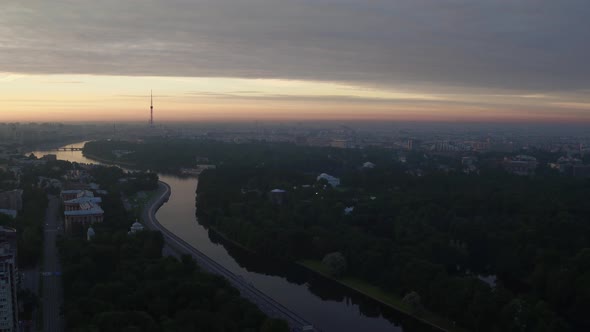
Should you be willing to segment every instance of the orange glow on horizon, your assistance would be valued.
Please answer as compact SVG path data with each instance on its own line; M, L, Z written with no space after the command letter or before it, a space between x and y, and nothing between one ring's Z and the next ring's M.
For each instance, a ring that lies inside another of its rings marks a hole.
M572 100L557 96L535 95L525 94L519 95L470 93L460 94L449 94L415 90L370 89L339 83L256 79L104 76L82 75L34 75L0 74L0 122L88 122L92 121L109 122L147 122L149 118L149 90L154 88L154 117L156 122L282 120L408 121L555 122L590 122L590 101L577 98Z

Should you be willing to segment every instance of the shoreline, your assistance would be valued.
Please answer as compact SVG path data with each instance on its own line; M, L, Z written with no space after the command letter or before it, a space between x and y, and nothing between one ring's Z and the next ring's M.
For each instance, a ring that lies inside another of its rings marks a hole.
M181 255L190 255L200 267L204 271L223 278L229 282L234 288L240 292L241 297L257 306L260 311L269 317L285 320L294 331L302 331L307 327L311 327L310 332L319 332L311 324L270 297L259 290L250 283L241 277L236 275L232 272L206 255L196 248L182 239L162 225L155 216L156 212L169 200L171 193L171 187L163 181L159 181L159 187L155 195L144 207L141 215L141 219L149 229L160 231L163 235L165 246L163 250L167 247Z
M364 296L413 319L438 330L442 332L464 332L464 330L457 328L444 328L430 321L410 313L407 309L394 305L367 293L361 289L330 276L299 261L291 261L290 263L295 264L305 269L310 272L314 273ZM169 185L163 181L159 181L159 186L154 197L145 204L141 215L141 219L148 228L157 230L165 234L167 233L175 235L160 224L155 215L159 209L169 198L171 194L171 189ZM214 232L224 240L241 249L251 253L256 254L256 252L233 240L228 237L214 226L208 226L209 230ZM115 166L119 165L129 167L135 167L135 164L115 161L98 157L91 154L84 154L85 157ZM190 254L190 251L183 251L176 247L171 246L165 241L167 246L171 249L180 254ZM151 225L146 221L151 220Z
M369 294L365 291L347 283L346 282L335 278L331 276L300 261L294 263L311 272L337 283L342 286L354 291L367 297L379 303L403 314L424 324L436 329L440 330L442 332L467 332L459 328L455 328L451 329L440 326L424 318L415 315L411 313L404 308L399 307L378 298L374 296ZM369 285L378 289L378 286L373 286L367 283ZM358 281L365 283L364 281L360 280Z
M23 146L23 154L29 154L33 152L40 151L48 151L64 147L78 143L86 142L92 139L87 138L83 138L82 137L75 139L66 139L62 141L57 142L43 143L36 143L32 145L27 145Z
M445 328L427 320L410 313L405 309L384 301L362 290L330 276L299 261L286 261L301 267L310 272L336 283L341 286L360 294L385 306L400 313L442 332L466 332L458 328L452 329ZM235 246L252 254L256 254L256 252L229 238L224 234L215 228L210 226L208 228L226 241Z
M173 257L180 258L181 255L187 254L191 256L198 262L202 260L195 256L194 251L198 250L181 239L175 234L168 230L157 220L156 215L158 211L169 199L171 195L171 187L166 183L162 181L158 181L158 188L153 192L153 196L146 202L143 205L140 217L145 226L150 229L159 231L164 234L165 245L163 249L163 254L167 255L166 251L171 252ZM368 299L373 300L403 315L441 331L457 331L454 329L445 329L435 324L410 314L406 311L381 300L361 290L330 277L322 273L295 261L288 262L297 265L310 272L337 283L337 284L364 296ZM121 162L100 157L90 154L84 154L82 150L82 154L89 159L115 166L134 167L136 164ZM256 252L230 239L224 234L214 227L209 227L210 230L214 232L225 241L231 243L240 249L245 250L251 253L256 253ZM208 271L206 267L204 270L214 274L219 275L219 273ZM247 289L248 292L260 291ZM180 239L180 243L176 242L175 238ZM269 302L276 302L268 297Z
M171 194L171 187L166 183L158 180L158 188L155 192L155 196L152 198L144 205L141 216L141 220L151 229L155 226L159 224L155 215L162 205L167 202ZM151 223L147 223L148 219Z
M82 155L87 158L102 164L110 166L116 166L123 169L127 171L147 171L159 174L171 175L179 177L190 178L198 178L198 176L184 174L172 171L160 170L156 169L144 168L139 167L137 163L120 161L109 159L103 158L92 154L86 153L82 150Z
M87 158L93 160L106 164L114 166L118 166L120 165L126 167L135 167L138 166L134 163L125 162L112 160L104 158L99 157L95 155L86 153L82 150L82 155Z
M257 254L257 252L233 240L228 237L223 233L213 226L208 226L205 228L213 232L218 236L232 245L233 245L249 253L253 254Z
M307 265L300 261L288 261L286 262L291 263L301 267L310 272L336 283L341 286L351 290L379 303L382 305L387 307L422 323L442 332L464 332L466 331L459 328L453 328L451 329L440 326L426 319L411 313L406 309L380 299L354 286L330 276L319 270ZM229 238L213 226L208 226L208 228L229 243L249 253L256 254L255 251Z

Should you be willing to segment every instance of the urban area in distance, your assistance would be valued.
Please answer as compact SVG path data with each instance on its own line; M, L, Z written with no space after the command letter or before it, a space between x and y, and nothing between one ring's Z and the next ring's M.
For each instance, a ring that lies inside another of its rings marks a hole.
M0 332L582 332L590 330L590 69L590 4L584 1L432 0L348 1L229 0L71 1L12 1L0 4Z

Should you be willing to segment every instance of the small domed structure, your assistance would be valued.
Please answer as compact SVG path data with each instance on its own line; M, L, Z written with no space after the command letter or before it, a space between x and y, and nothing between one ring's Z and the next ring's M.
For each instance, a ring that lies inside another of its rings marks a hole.
M129 234L134 234L136 233L144 230L144 226L140 223L137 221L130 227L130 231Z
M272 203L276 205L282 205L285 201L287 191L280 189L275 189L269 192L269 198L271 202Z

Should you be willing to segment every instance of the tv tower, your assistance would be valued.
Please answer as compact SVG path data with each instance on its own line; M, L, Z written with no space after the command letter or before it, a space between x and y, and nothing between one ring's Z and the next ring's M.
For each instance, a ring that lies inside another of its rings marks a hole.
M150 107L150 119L149 123L152 128L154 126L153 113L153 93L154 92L150 91L150 102L151 100Z

